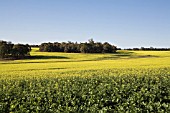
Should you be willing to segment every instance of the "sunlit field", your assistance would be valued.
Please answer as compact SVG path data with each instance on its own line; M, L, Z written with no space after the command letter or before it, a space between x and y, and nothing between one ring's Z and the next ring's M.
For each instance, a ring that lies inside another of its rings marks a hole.
M4 61L0 61L0 73L1 79L8 79L31 78L40 78L38 77L44 78L72 76L79 76L84 77L82 76L103 75L129 75L133 74L138 75L148 74L156 75L161 73L170 74L170 51L118 51L117 53L113 54L93 54L71 53L59 53L51 52L53 53L43 52L38 52L38 48L33 48L31 55L34 58L24 60Z
M116 53L110 54L93 54L71 53L39 52L37 48L32 48L30 59L20 60L4 60L0 61L0 112L52 112L102 112L166 112L170 112L170 51L127 51L121 50Z

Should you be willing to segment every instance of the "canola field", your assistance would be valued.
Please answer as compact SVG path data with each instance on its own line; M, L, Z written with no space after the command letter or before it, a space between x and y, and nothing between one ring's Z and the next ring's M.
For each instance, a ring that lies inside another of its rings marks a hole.
M21 112L25 113L38 112L48 113L69 112L98 112L100 113L111 112L170 112L170 51L119 51L113 54L91 54L71 53L39 52L37 48L32 48L30 59L7 61L0 61L0 112Z

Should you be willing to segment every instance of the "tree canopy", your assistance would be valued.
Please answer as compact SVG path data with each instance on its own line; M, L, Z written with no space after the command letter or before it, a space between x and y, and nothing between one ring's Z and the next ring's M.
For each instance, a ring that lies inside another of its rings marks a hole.
M117 49L116 46L112 45L107 42L103 43L99 42L94 42L93 39L89 39L91 40L88 40L88 42L82 43L73 42L67 41L69 42L64 42L60 43L58 42L50 43L52 42L47 43L43 43L39 46L39 50L43 52L59 52L74 53L115 53Z
M13 44L10 42L4 41L0 41L0 58L4 59L5 58L13 58L17 59L24 58L26 56L28 56L30 51L31 51L31 47L27 44L26 45L22 44Z

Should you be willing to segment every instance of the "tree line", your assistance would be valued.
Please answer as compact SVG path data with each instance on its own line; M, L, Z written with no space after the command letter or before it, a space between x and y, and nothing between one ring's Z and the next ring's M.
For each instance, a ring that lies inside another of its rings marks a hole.
M170 51L170 48L157 48L151 47L149 48L143 47L139 48L133 48L123 49L126 50L130 50L139 51L137 50L146 51Z
M117 49L116 46L112 45L107 42L103 43L99 42L94 42L93 39L89 39L91 40L87 40L89 41L84 43L70 42L71 41L66 42L58 43L60 42L49 43L51 42L47 43L43 43L39 46L39 50L42 52L59 52L74 53L115 53Z
M24 57L29 56L29 52L31 51L31 47L27 44L26 45L22 44L14 44L10 42L4 41L1 40L0 43L0 58L3 59L8 59L6 58L11 59L17 59L26 58Z

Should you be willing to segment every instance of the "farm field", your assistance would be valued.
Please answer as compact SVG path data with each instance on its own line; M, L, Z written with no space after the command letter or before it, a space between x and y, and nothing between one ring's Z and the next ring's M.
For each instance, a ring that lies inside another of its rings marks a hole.
M170 51L119 51L113 54L93 54L71 53L39 52L37 48L32 48L31 54L32 58L23 60L0 61L0 112L52 112L103 112L170 112Z
M89 54L73 53L69 53L41 52L37 52L39 48L33 48L31 54L34 58L24 60L4 61L0 61L0 67L1 79L5 79L34 78L43 78L71 76L79 76L84 77L82 76L101 75L125 75L129 74L136 75L143 75L143 74L147 75L152 73L153 74L160 74L166 71L166 75L170 73L168 69L170 68L170 51L118 51L118 53L112 54Z

